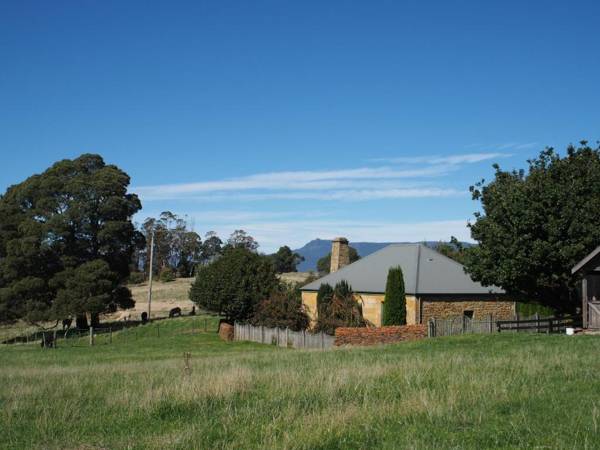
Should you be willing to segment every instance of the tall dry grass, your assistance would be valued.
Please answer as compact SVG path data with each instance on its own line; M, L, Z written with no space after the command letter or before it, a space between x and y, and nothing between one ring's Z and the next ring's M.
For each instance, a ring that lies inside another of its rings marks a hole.
M145 339L92 348L75 348L44 352L27 346L0 349L0 429L4 448L219 448L299 448L594 448L599 445L600 361L596 355L599 338L523 335L475 336L448 338L376 348L343 349L325 352L291 350L245 343L222 344L213 334L175 335L167 339ZM183 369L182 351L192 352L192 372L188 376Z

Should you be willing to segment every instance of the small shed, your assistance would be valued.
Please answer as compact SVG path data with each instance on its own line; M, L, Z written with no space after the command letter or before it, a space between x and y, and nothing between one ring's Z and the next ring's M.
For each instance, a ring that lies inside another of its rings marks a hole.
M582 316L583 328L596 329L600 329L600 245L572 268L572 274L581 277Z

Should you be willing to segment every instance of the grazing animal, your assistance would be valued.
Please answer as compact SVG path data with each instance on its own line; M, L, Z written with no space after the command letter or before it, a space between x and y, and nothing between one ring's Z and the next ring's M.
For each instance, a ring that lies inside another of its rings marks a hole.
M126 322L131 320L131 312L127 311L123 311L119 316L118 320L122 320Z
M42 348L55 348L55 344L53 335L49 333L48 334L44 333L42 336L41 345Z
M143 324L144 324L148 322L148 313L144 311L144 312L141 313L141 320Z
M196 312L195 310L195 306L194 305L189 315L191 316L195 316Z
M182 316L181 315L181 308L179 307L174 307L176 308L172 308L169 313L169 318L178 317Z
M72 320L73 321L71 318L67 318L62 320L62 326L63 332L65 329L69 330L72 324Z

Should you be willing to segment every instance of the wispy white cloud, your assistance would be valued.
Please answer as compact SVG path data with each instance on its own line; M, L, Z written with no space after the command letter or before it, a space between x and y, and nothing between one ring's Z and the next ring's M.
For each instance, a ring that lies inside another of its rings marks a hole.
M383 166L330 170L314 170L269 172L219 180L132 187L132 191L138 193L144 202L166 200L193 200L203 202L211 202L227 200L237 201L300 200L331 201L362 201L388 199L440 197L461 196L464 192L440 186L446 176L457 170L464 165L509 156L502 152L481 152L439 156L441 155L389 158L381 158L376 161L387 161L387 165Z
M366 167L354 169L322 171L290 171L265 173L230 179L202 182L133 187L132 190L147 199L170 198L174 195L185 195L217 192L259 190L317 190L352 187L352 183L368 180L410 179L439 176L449 171L449 167L439 166L401 170L385 167Z
M351 190L353 189L325 191L300 191L278 192L256 193L233 193L191 196L186 197L187 200L192 200L206 202L221 202L226 200L239 201L288 200L320 200L327 201L331 200L342 201L363 201L385 199L418 198L447 197L466 195L467 191L461 191L454 189L428 187L424 188L416 188L410 189L398 188Z
M528 149L532 148L539 147L539 143L537 142L532 142L528 143L525 143L519 144L514 147L515 150Z
M447 165L454 165L475 163L493 159L509 157L511 154L499 152L489 152L487 153L472 153L452 155L442 156L437 155L406 157L381 158L373 159L373 161L399 164L403 163L408 164L425 164L442 166Z

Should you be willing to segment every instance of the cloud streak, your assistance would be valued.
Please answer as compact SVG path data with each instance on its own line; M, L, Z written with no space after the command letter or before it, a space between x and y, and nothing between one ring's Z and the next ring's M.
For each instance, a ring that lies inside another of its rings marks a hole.
M499 158L503 158L511 156L511 154L500 152L490 152L486 153L472 153L444 156L435 155L425 156L408 157L382 158L373 159L374 162L385 162L397 164L405 163L406 164L420 164L418 163L433 165L449 165L470 164Z

